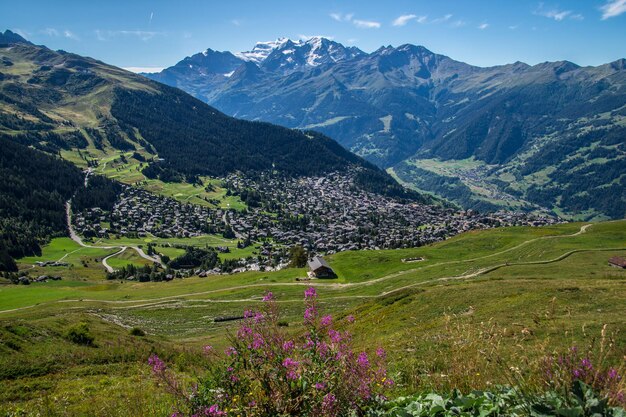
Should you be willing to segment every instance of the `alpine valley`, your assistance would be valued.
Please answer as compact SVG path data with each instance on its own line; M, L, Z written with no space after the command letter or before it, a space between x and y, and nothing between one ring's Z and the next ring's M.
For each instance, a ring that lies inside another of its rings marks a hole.
M283 38L273 42L259 42L251 51L236 53L207 50L187 58L161 72L144 76L182 89L229 115L250 120L261 120L293 128L319 131L335 139L346 148L384 169L405 185L446 198L464 207L490 211L503 207L527 210L546 209L566 218L583 219L623 218L626 212L626 60L622 59L595 67L582 67L567 61L547 62L532 66L520 62L485 68L473 66L410 44L382 47L370 54L319 36L297 41Z
M320 9L320 3L265 2L255 9L257 25L228 20L230 15L258 2L83 2L20 1L0 6L0 20L16 30L0 32L0 417L382 417L521 416L626 417L626 393L626 60L585 68L566 62L478 68L413 45L387 46L370 53L322 37L257 43L251 50L237 53L204 50L157 74L139 74L108 63L156 64L213 39L256 39L276 15L297 26L317 25L314 16L298 19L304 9ZM453 30L447 23L422 25L413 13L378 22L333 13L325 22L376 39L388 29L396 40L412 19L414 29L492 36L495 30ZM584 22L566 10L559 28L589 23L595 5Z

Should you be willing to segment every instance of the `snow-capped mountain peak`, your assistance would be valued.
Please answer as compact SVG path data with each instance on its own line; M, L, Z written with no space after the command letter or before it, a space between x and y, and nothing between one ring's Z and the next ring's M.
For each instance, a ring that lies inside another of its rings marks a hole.
M274 41L257 42L253 49L249 51L235 53L235 57L236 56L245 61L249 61L258 64L265 60L274 50L280 48L290 41L290 39L282 37Z

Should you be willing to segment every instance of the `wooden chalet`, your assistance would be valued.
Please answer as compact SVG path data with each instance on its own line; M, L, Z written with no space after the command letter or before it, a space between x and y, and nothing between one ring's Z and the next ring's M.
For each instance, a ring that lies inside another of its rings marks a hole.
M309 274L314 277L319 278L336 278L337 276L325 259L319 256L316 256L308 261L308 266L310 271Z

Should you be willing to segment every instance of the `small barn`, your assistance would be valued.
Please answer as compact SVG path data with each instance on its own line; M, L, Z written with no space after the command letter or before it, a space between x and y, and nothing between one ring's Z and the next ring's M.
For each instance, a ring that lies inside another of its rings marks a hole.
M609 265L615 267L619 268L626 269L626 261L623 257L613 256L615 257L611 257L608 261Z
M310 276L318 278L337 278L336 274L325 259L319 256L316 256L308 261L309 273Z

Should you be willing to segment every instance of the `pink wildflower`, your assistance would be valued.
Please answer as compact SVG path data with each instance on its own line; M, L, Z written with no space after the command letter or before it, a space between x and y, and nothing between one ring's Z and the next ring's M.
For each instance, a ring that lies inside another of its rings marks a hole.
M154 373L161 373L165 371L166 367L165 363L156 355L154 354L150 356L148 360L148 364L152 366L152 369Z
M331 315L327 315L322 318L321 321L322 326L328 326L332 324L332 317Z
M317 297L317 295L316 291L314 287L310 287L306 289L304 293L305 295L305 299L311 299Z
M357 361L358 365L364 368L370 367L369 366L369 362L367 354L365 352L361 352L358 357Z
M287 352L291 351L294 347L294 342L292 341L285 341L282 346L283 350L286 352Z

